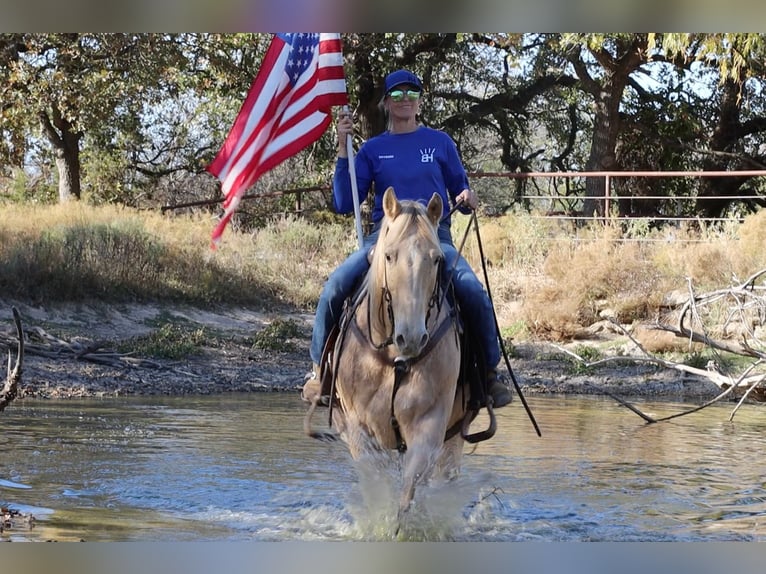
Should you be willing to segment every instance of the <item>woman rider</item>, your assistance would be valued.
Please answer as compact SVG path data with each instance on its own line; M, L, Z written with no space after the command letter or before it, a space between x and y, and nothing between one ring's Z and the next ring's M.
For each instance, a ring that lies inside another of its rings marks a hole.
M355 155L355 168L360 202L364 200L374 183L375 195L372 213L373 231L363 240L363 247L351 255L329 276L318 301L310 351L314 369L306 377L302 395L305 400L328 404L329 397L320 397L319 365L325 344L333 326L339 322L344 303L369 268L368 255L370 248L375 244L383 215L382 198L385 190L391 185L400 200L417 200L426 204L434 192L441 194L446 217L450 210L450 198L464 214L477 207L477 194L469 187L467 175L454 142L445 132L419 125L417 118L423 87L419 77L407 70L398 70L385 77L385 93L381 103L388 119L388 130L366 141ZM495 408L507 405L513 399L509 387L498 375L496 368L500 358L493 308L487 293L470 266L454 247L450 230L450 220L448 216L441 223L438 231L447 269L451 269L457 256L453 279L455 293L470 331L479 337L487 374L487 387ZM337 120L338 156L333 183L333 200L336 213L350 213L354 210L346 141L353 128L352 118L346 113Z

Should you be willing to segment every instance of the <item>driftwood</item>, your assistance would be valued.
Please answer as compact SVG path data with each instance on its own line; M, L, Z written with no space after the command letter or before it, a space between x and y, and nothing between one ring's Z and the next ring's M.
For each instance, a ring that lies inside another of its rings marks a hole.
M766 341L762 340L766 318L766 286L755 283L766 274L765 269L752 275L745 281L730 288L699 295L695 294L690 281L688 281L689 298L681 305L676 325L658 322L652 328L673 333L694 343L701 343L714 352L715 359L709 361L705 369L699 368L652 355L621 325L613 319L609 321L629 338L641 354L637 356L610 357L590 362L563 348L558 349L573 357L586 367L596 367L609 362L644 362L705 378L717 385L723 391L710 401L686 411L658 419L652 418L633 405L610 392L600 389L649 423L658 422L697 412L728 397L735 398L741 393L737 405L730 414L729 420L733 420L735 414L748 398L760 402L766 402L766 372L762 369L766 363ZM756 359L737 374L728 373L721 352ZM726 339L726 334L736 331L737 340Z
M7 377L3 387L0 391L0 412L4 410L17 396L21 379L24 354L25 349L23 331L20 316L15 306L12 310L17 336L17 352L15 366L12 367L12 358L9 344L9 349Z
M657 322L655 328L671 332L692 342L699 342L715 350L760 359L766 359L766 344L756 332L756 328L766 324L766 285L756 285L756 281L766 274L765 269L757 272L742 283L726 289L717 290L706 294L695 295L690 279L688 281L689 299L682 305L676 326ZM702 314L703 307L712 309L723 317L723 321L717 326L720 336L711 335ZM739 339L734 341L725 340L721 337L728 331L736 331Z
M27 354L53 359L66 359L91 362L104 365L123 368L127 367L150 368L159 369L164 367L158 362L132 356L128 353L120 353L105 348L106 343L102 341L90 342L84 342L76 340L66 341L50 334L40 327L36 326L27 329L27 341L24 348ZM5 346L9 348L16 343L6 335L0 333L0 346Z
M39 326L28 327L25 335L18 320L17 325L17 335L15 339L8 334L0 333L0 348L7 347L10 351L18 345L20 351L17 360L17 367L13 370L16 374L12 377L9 362L9 375L4 390L0 391L0 412L18 393L18 382L12 382L21 377L21 359L22 354L38 356L53 360L61 360L84 361L115 368L131 368L167 370L189 377L197 377L198 375L148 359L135 357L130 353L120 353L106 348L107 343L103 341L92 342L77 340L66 341L47 332ZM14 317L18 316L16 309L14 309Z

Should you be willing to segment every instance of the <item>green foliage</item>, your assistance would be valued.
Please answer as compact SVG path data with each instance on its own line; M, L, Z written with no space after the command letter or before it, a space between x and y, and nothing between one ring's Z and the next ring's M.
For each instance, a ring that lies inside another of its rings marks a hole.
M505 340L512 340L513 338L522 337L526 335L525 331L527 326L521 321L516 321L501 329L501 337Z
M584 360L584 361L589 363L597 361L603 358L603 353L596 347L588 345L577 345L573 351L576 354Z
M683 361L688 366L700 369L705 369L711 359L711 354L706 351L702 352L696 352L690 353L686 355Z
M211 150L220 145L242 100L264 48L264 35L240 34L104 34L82 33L58 34L17 33L0 35L0 99L4 102L0 116L0 148L14 164L22 161L24 152L50 146L68 153L63 156L75 170L81 166L93 200L131 203L142 190L141 179L158 177L182 169L196 173L212 159ZM75 156L82 145L82 162ZM219 91L208 97L213 87ZM203 99L195 99L195 94L203 94Z
M511 324L500 329L500 334L503 346L509 357L514 357L516 353L516 349L514 343L514 339L520 339L525 340L528 336L528 332L525 324L521 321L516 321Z
M592 369L588 364L599 360L603 357L603 353L596 347L588 345L577 345L573 350L574 353L583 360L578 360L571 357L568 358L569 364L569 370L571 374L580 375L591 373Z
M187 325L167 322L162 324L149 335L138 337L123 342L117 347L120 352L133 354L142 357L151 357L159 359L182 359L192 355L198 354L209 338L209 335L204 328L191 328Z
M42 177L34 177L21 168L17 167L11 170L11 174L8 180L8 184L4 188L0 182L0 200L7 201L13 203L37 203L52 204L57 201L57 189Z
M302 336L302 332L299 325L293 319L275 319L263 329L255 334L253 338L253 348L261 350L270 351L290 352L296 350L296 344L292 339L298 338Z

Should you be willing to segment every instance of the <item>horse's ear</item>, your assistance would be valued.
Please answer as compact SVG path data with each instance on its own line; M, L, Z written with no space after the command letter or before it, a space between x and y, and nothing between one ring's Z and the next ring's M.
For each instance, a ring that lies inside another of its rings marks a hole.
M438 193L434 192L429 202L427 207L427 211L429 218L434 226L438 227L441 218L443 213L443 202L441 197Z
M398 200L394 191L393 187L389 186L386 190L383 197L383 206L384 214L391 220L395 219L401 211L401 205Z

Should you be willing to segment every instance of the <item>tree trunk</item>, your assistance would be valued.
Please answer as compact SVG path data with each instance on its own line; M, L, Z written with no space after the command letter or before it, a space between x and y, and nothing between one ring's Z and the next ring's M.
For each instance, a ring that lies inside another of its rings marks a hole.
M714 152L723 152L723 154L712 154L707 156L703 162L703 171L724 171L728 169L740 169L742 165L733 165L730 155L724 155L736 151L735 147L740 140L741 136L739 132L740 124L741 92L743 80L738 82L729 77L724 83L719 111L719 117L710 142L710 150ZM737 195L740 188L749 178L739 177L712 177L701 179L700 188L696 205L696 212L707 218L721 217L724 211L732 201L724 196Z
M590 153L586 166L586 171L608 171L617 169L615 158L615 150L619 126L619 105L624 87L614 86L613 79L606 78L599 93L596 97L593 131ZM605 178L601 177L588 177L586 181L585 199L583 205L583 214L587 217L608 215L605 211L605 199L606 195Z
M590 154L585 166L587 171L605 171L617 169L616 156L616 145L620 127L619 106L630 75L634 71L644 62L647 42L647 34L634 34L630 39L618 40L612 54L605 48L590 49L590 53L601 67L601 75L597 79L591 75L585 62L582 58L579 50L573 50L569 58L584 89L594 97L594 109L593 130ZM583 216L608 216L605 207L606 188L604 177L588 177L586 181L586 188L583 206Z
M59 192L59 202L64 203L73 199L80 200L81 193L79 143L82 137L82 132L75 131L71 122L63 118L57 106L53 104L51 117L45 112L41 112L39 117L44 133L54 149L54 154L59 176L58 188Z
M79 137L73 145L66 145L61 148L55 149L56 161L59 177L58 187L59 193L59 202L63 203L74 199L79 200L81 195L80 167L79 150Z

